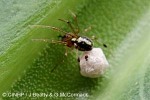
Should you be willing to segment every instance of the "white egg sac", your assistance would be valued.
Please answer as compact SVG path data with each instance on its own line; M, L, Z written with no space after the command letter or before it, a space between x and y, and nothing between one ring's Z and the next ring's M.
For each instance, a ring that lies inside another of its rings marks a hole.
M80 63L79 61L80 65L80 71L81 75L86 76L84 77L96 78L100 76L105 72L106 68L108 68L109 65L107 60L101 48L94 48L90 51L85 51L82 56L81 58L80 56Z

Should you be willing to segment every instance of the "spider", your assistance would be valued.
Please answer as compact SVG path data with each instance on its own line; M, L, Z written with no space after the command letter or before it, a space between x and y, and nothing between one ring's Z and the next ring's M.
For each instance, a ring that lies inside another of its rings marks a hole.
M48 28L53 30L56 31L64 33L64 35L60 35L59 37L61 37L61 41L58 41L52 40L51 43L59 43L64 45L70 48L74 48L80 51L88 51L92 50L93 45L93 41L89 38L85 36L80 36L79 34L80 30L78 25L77 16L73 13L71 11L71 13L74 18L74 20L76 24L77 29L75 29L72 25L70 21L62 19L57 19L66 23L67 23L68 27L69 26L71 30L71 32L67 32L59 28L51 26L39 25L30 25L31 27L35 27ZM49 42L49 39L31 39L34 40L48 42ZM87 30L86 28L85 31L86 31L90 30L90 26ZM67 52L64 54L67 55Z
M71 12L72 15L74 19L76 26L76 28L73 27L70 21L62 19L57 19L66 23L67 23L67 24L71 30L71 32L67 32L59 28L51 26L39 25L30 25L30 27L35 27L48 28L55 31L60 32L65 34L63 35L58 36L62 38L61 39L60 41L45 39L31 39L35 41L40 41L53 43L57 43L62 44L70 48L74 48L80 51L91 51L93 47L93 43L92 39L89 38L85 36L81 36L79 35L80 31L78 24L77 18L76 14L75 14ZM83 31L86 32L90 30L91 28L92 27L89 27ZM53 72L56 67L56 66L50 71ZM67 57L67 48L65 54ZM88 56L84 59L88 60ZM104 44L103 45L104 47L108 47ZM80 62L80 59L78 58L79 61L77 62ZM93 39L96 39L94 36Z

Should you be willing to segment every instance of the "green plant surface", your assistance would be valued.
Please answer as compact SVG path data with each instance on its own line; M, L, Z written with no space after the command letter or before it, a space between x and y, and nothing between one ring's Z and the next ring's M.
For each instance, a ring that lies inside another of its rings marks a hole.
M114 54L115 56L111 58L111 62L114 72L113 70L111 75L113 75L110 80L111 80L108 85L103 92L99 96L97 99L97 100L101 99L102 100L149 100L150 98L149 96L150 90L149 74L150 68L150 50L149 52L150 46L150 33L149 35L150 29L150 23L149 25L150 20L149 15L150 17L150 10L148 10L141 18L138 22L138 23L128 35L126 38L120 45Z
M149 0L111 0L108 1L104 0L76 0L72 1L62 0L49 1L51 0L39 1L26 1L26 3L20 0L21 1L15 1L7 3L3 1L0 7L3 8L1 18L6 19L0 23L1 34L0 41L1 56L0 57L0 94L7 92L16 93L14 92L32 93L88 93L88 98L83 96L83 98L76 96L68 98L51 96L50 98L24 96L19 98L13 97L2 97L2 99L9 99L13 98L20 99L52 99L73 99L86 99L109 100L149 100L148 94L150 93L149 71L148 67L150 63L148 62L150 58L149 51L150 38L149 31L149 20L150 10L149 6L150 2ZM42 38L47 38L53 40L58 40L57 36L61 33L54 32L48 29L37 28L31 29L27 26L37 24L50 25L59 27L69 32L70 30L65 23L57 21L58 18L73 20L69 11L70 10L76 13L78 17L79 26L81 30L91 26L93 29L86 33L80 33L80 35L85 35L89 37L94 36L98 37L98 41L94 41L94 46L102 48L110 64L110 70L101 77L97 79L86 78L80 75L77 60L76 53L69 49L68 57L64 55L65 51L65 47L61 45L57 44L45 43L36 41L32 41L32 39ZM105 48L100 45L101 40L109 47ZM9 7L2 7L6 3ZM57 67L52 73L51 70L55 67ZM11 16L11 19L5 16Z

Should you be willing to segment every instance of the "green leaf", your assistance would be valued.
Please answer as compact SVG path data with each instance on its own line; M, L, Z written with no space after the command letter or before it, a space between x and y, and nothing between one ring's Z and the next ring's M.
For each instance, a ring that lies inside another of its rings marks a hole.
M0 37L0 95L2 99L4 99L19 98L16 96L9 96L7 92L16 93L27 93L18 99L44 99L44 95L39 98L34 95L29 98L29 93L46 93L53 97L47 97L46 99L77 99L112 100L140 100L149 99L150 87L149 77L150 55L149 49L150 39L149 29L150 25L150 10L149 6L150 2L149 0L121 0L123 1L115 0L76 0L72 1L62 0L31 0L21 1L14 0L12 1L0 1L1 13L0 17L2 20L0 23L1 36ZM59 27L69 32L70 30L65 23L58 21L59 18L67 19L73 22L73 19L69 11L70 10L77 14L80 29L83 30L91 25L92 30L86 33L80 33L80 35L84 35L89 37L94 36L98 37L98 42L94 41L94 46L102 48L110 64L110 69L101 77L97 79L86 78L80 75L77 60L76 53L70 50L69 50L68 56L64 56L65 48L63 45L39 42L40 41L32 41L32 39L42 39L47 38L51 40L59 40L57 37L60 33L52 31L48 29L36 28L30 29L28 25L37 25L35 24L49 25ZM56 96L57 93L70 93L75 96L64 98L65 97ZM105 48L98 43L102 41L109 47ZM84 96L80 97L76 94L85 94ZM52 73L51 70L56 67Z
M150 90L149 74L150 68L150 50L149 52L150 46L150 33L149 35L150 29L150 23L149 25L150 19L150 10L147 10L139 20L137 23L137 24L120 45L117 49L115 53L114 52L114 57L110 58L110 61L112 65L112 70L113 70L111 74L112 75L108 85L107 86L102 93L98 96L97 100L101 99L102 100L149 100L150 98L149 96Z

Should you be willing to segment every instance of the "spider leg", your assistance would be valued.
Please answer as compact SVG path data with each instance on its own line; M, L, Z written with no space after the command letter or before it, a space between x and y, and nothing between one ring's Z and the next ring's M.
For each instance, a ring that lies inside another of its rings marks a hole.
M102 41L97 38L98 37L93 36L92 35L91 39L97 42L97 43L103 45L106 49L107 47L107 45L105 43L101 42Z
M32 41L37 41L42 42L53 43L62 44L66 45L66 42L53 40L47 39L32 39Z
M48 28L55 31L65 33L65 34L69 32L66 32L63 30L59 28L51 26L39 25L29 25L30 28Z
M89 32L92 28L90 25L88 28L84 29L83 33Z
M74 19L75 23L77 27L76 33L79 33L80 31L77 18L77 15L71 11L70 12Z
M71 23L70 22L70 21L62 19L57 19L64 22L68 24L68 25L71 29L73 33L77 33L76 32L73 27Z

